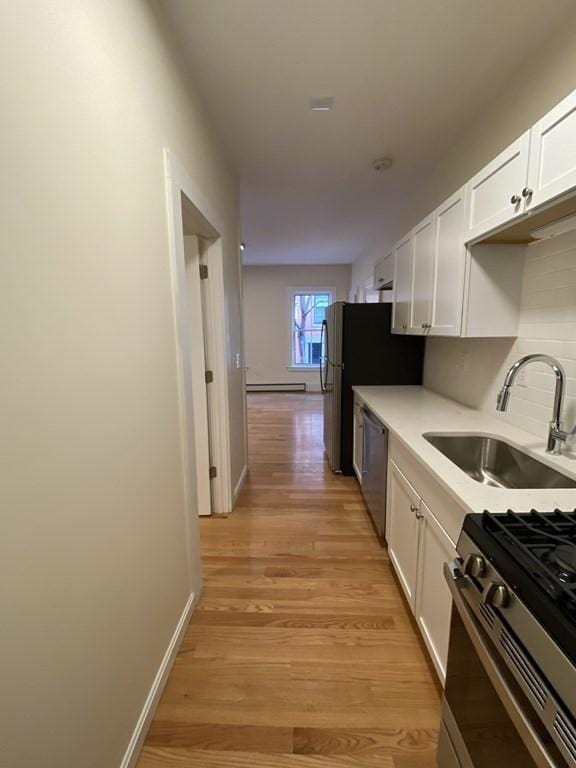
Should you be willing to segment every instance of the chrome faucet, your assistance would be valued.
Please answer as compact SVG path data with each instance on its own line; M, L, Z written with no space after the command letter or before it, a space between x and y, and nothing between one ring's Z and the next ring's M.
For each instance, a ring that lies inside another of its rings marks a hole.
M565 373L561 364L553 357L543 354L531 354L521 358L512 365L506 375L504 383L497 397L497 410L502 412L506 411L509 403L511 387L521 369L532 363L545 363L551 367L556 377L552 419L549 425L548 441L546 451L551 454L559 455L561 451L561 445L576 434L576 425L570 433L563 431L561 418L565 385Z

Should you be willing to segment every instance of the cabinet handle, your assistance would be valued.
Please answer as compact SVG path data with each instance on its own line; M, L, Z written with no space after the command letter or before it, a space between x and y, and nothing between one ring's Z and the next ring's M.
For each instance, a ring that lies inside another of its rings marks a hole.
M524 198L528 198L532 196L533 192L532 188L526 187L522 190L522 195Z
M410 507L410 511L414 513L416 513L419 511L419 507L417 505L411 504Z
M516 205L521 202L521 198L519 195L515 194L510 198L510 202L512 205Z
M416 519L419 520L423 518L424 516L424 515L421 511L417 511L416 514Z

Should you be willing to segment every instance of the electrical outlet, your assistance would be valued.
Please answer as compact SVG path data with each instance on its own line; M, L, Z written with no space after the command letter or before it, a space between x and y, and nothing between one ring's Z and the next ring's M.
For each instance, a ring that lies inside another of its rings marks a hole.
M241 369L241 353L236 353L236 367L237 369Z

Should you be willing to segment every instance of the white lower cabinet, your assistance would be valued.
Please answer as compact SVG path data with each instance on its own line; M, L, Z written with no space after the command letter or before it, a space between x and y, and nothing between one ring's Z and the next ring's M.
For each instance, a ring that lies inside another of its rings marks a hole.
M443 528L424 502L421 502L421 514L418 553L418 564L415 617L435 667L442 682L445 682L451 608L451 595L443 575L443 563L452 560L456 555L452 542Z
M420 499L417 493L392 460L390 461L388 479L389 488L387 508L387 538L389 555L411 608L415 609L418 545L418 539L420 507Z
M437 518L422 499L414 486L401 471L394 461L390 459L388 469L387 537L389 556L407 600L413 612L441 682L445 680L451 608L451 596L443 574L444 563L455 558L454 544Z
M363 458L363 424L362 403L355 397L354 404L353 441L353 458L352 460L353 468L360 483L362 482Z

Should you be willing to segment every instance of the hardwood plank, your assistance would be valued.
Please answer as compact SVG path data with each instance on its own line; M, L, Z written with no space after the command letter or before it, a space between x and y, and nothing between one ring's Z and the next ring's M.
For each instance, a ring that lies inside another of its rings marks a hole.
M270 727L238 725L192 723L170 720L155 719L148 734L147 744L153 746L185 747L205 750L258 752L269 753L293 753L293 729L289 727Z
M355 768L433 768L439 718L438 689L393 574L386 550L377 543L355 479L332 474L323 458L321 400L318 395L259 395L249 396L250 472L233 514L224 519L200 519L204 580L204 594L193 616L161 700L140 759L139 768Z
M351 754L416 757L423 756L428 759L435 754L437 730L387 729L330 729L312 728L307 729L297 728L294 732L294 752L300 754L322 754L345 755Z
M323 614L281 613L264 612L198 611L194 617L194 625L257 626L267 626L293 628L330 628L353 629L391 629L398 628L398 618L392 615L385 615L357 614L353 615L339 614Z
M231 768L357 768L361 765L367 768L394 768L392 758L384 758L369 764L364 757L361 763L352 757L342 757L288 754L283 755L242 752L237 753L145 746L139 764L139 768L222 768L226 767Z

